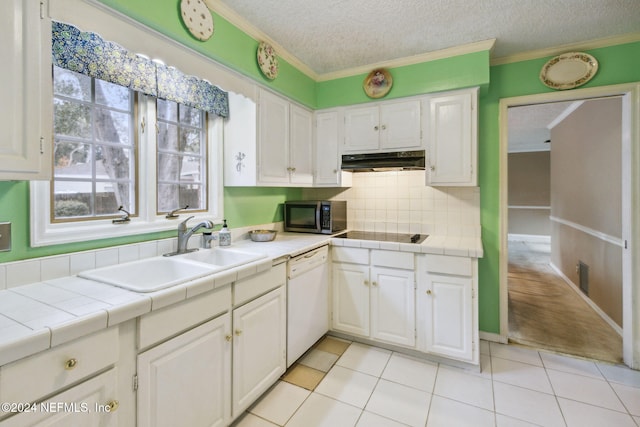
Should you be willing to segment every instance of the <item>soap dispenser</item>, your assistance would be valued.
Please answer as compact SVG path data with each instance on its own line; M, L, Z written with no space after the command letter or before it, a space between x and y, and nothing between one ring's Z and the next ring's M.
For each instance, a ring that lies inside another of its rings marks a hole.
M231 234L228 228L227 223L225 218L223 221L223 225L219 233L219 246L230 246L231 244Z

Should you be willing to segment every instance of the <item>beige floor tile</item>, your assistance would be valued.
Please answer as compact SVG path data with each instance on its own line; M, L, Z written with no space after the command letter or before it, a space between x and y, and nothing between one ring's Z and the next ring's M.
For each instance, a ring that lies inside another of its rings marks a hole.
M298 361L298 363L324 372L328 372L337 360L339 356L336 354L314 348L313 348Z
M326 374L324 372L308 367L304 365L296 364L286 372L284 376L281 379L286 382L313 391Z
M334 354L339 356L343 354L351 343L337 338L331 337L326 337L318 343L315 347L315 349L320 350Z

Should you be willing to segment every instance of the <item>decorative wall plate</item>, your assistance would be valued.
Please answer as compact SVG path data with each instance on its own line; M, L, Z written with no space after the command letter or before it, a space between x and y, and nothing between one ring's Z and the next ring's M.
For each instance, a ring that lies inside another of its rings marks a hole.
M368 74L363 83L363 88L368 97L375 98L380 98L385 96L391 89L393 82L391 74L385 69L375 69Z
M542 68L540 75L541 82L550 88L562 90L575 88L583 85L593 78L598 69L598 62L594 57L588 54L580 52L570 52L555 57L548 61Z
M258 47L257 52L257 61L260 69L266 78L272 80L276 78L278 74L278 59L275 51L271 45L265 42L261 42Z
M201 0L181 0L181 15L184 23L192 35L199 40L204 41L208 40L213 35L214 29L214 24L212 15L205 3Z

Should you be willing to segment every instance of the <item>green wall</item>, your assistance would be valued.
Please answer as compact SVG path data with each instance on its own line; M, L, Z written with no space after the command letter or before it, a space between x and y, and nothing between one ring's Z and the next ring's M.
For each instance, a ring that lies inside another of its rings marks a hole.
M479 52L389 69L393 79L393 85L385 100L415 95L468 87L480 86L484 93L489 83L489 51L481 51ZM367 97L363 89L363 83L367 73L360 75L352 76L318 83L317 95L318 99L317 105L318 109L376 101Z
M216 13L212 13L214 21L214 33L212 37L203 42L191 36L181 19L180 0L98 0L106 5L206 56L283 94L311 108L315 107L316 97L316 82L279 57L279 73L277 78L272 81L264 77L257 66L256 53L259 42L240 30Z
M487 332L500 333L499 305L499 251L500 247L499 232L500 228L499 207L499 103L502 98L539 94L555 91L541 84L538 76L542 67L550 57L495 66L490 69L490 84L488 93L480 99L479 136L479 181L481 189L481 217L484 257L479 260L479 281L480 329ZM620 84L640 81L640 42L636 42L585 51L599 60L599 70L595 77L582 88Z
M498 107L501 98L542 93L553 91L539 82L538 73L547 58L495 66L489 66L489 51L481 52L390 69L395 83L387 99L472 86L481 86L479 117L479 183L481 190L481 219L484 256L479 263L479 280L480 330L499 334L499 126ZM148 0L100 0L105 4L213 59L311 108L325 108L373 101L364 94L362 87L365 74L317 83L281 59L280 75L273 81L266 80L258 69L254 56L259 43L214 13L215 33L209 41L201 42L191 37L180 21L177 0L156 0L151 8ZM13 251L0 254L0 262L43 256L155 239L174 235L173 231L126 238L109 239L43 248L29 248L29 186L27 182L0 182L0 222L9 221L13 223ZM282 220L281 203L287 199L299 198L302 190L293 188L226 188L224 194L225 214L232 228ZM600 86L640 81L640 42L636 42L588 51L600 61L599 73L584 87Z

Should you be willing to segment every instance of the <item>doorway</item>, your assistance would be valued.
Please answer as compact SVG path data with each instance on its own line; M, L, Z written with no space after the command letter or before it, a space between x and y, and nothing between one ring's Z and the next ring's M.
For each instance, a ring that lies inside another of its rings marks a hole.
M508 149L508 271L509 341L530 346L613 363L622 363L621 292L622 285L621 240L621 119L622 101L619 96L581 101L570 101L511 107L508 111L509 140ZM585 268L575 269L570 260L578 260ZM608 257L597 257L603 253Z
M620 96L622 100L622 148L623 152L622 159L622 240L624 245L621 256L622 272L622 313L621 317L623 357L624 363L635 369L640 369L640 351L639 347L640 319L638 303L634 302L640 294L639 271L640 259L638 249L640 225L638 208L640 200L640 135L639 101L640 85L632 84L558 92L504 99L500 101L500 217L501 221L500 240L500 300L501 336L506 341L509 336L509 323L513 320L509 316L509 293L508 289L509 269L509 241L508 158L509 123L508 118L509 108L567 101L578 101L604 97Z

